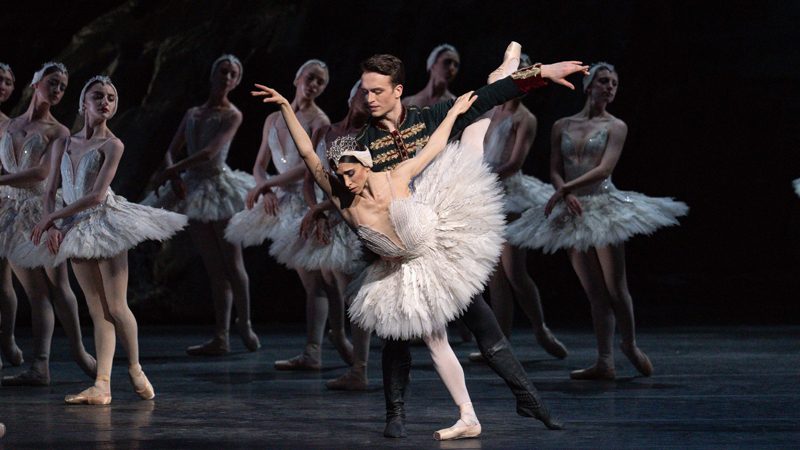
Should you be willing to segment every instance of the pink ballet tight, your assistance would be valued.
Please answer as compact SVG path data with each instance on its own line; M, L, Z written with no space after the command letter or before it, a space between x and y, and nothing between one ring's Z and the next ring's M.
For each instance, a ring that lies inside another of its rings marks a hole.
M463 369L448 342L446 332L442 329L430 335L424 336L423 339L429 349L433 363L435 369L451 395L455 403L460 408L460 419L455 426L468 426L477 424L478 420L473 408L465 383L465 379Z

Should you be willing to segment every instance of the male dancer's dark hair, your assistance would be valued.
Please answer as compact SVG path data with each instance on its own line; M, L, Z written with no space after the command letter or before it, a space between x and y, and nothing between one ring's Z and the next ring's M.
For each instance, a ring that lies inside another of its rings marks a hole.
M405 84L405 72L403 62L398 58L389 54L375 55L361 62L360 66L362 73L371 72L389 76L393 87Z

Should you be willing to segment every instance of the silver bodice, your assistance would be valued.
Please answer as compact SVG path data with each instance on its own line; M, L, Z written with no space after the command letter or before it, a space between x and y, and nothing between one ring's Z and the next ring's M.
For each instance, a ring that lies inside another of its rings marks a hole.
M513 123L512 119L514 115L510 115L502 120L492 129L487 132L484 142L484 161L488 164L491 169L496 169L507 162L510 158L513 150L513 145L508 145L508 140L512 130Z
M97 147L95 147L82 155L73 174L73 165L72 156L65 151L61 161L62 192L64 204L68 205L78 200L89 193L93 188L103 162L102 154L98 150L105 142Z
M217 135L220 131L223 115L230 111L225 110L216 111L209 117L202 119L196 117L194 112L190 113L187 121L185 133L186 138L187 152L189 156L197 153L206 147ZM230 148L232 140L228 140L221 148L213 160L202 162L191 167L186 171L189 176L198 176L202 177L215 175L230 169L225 164Z
M569 182L583 175L598 166L602 159L607 144L608 136L608 130L604 128L597 131L591 135L580 150L577 147L575 142L566 130L562 131L561 147L565 176L565 181ZM594 195L606 192L613 187L610 178L575 191L574 193L579 196L584 195Z
M299 154L294 141L289 134L287 129L286 146L282 144L277 131L278 126L287 127L281 116L279 117L271 127L268 138L268 143L271 151L272 161L279 173L282 173L300 164L304 164L302 159ZM310 127L303 125L304 130L310 135Z
M10 132L6 131L0 140L0 160L4 169L8 173L15 173L29 169L38 164L47 146L47 140L39 133L33 135L25 140L20 149L15 149L14 145L13 138ZM4 190L4 194L11 198L25 198L42 195L44 192L46 181L34 182L27 186L7 186Z

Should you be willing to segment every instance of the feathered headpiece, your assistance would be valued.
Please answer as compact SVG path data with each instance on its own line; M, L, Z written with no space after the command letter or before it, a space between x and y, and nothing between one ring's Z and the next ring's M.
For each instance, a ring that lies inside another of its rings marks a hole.
M328 74L328 78L326 80L326 86L329 81L329 76L330 76L329 72L328 67L324 62L318 59L310 59L300 66L300 67L296 73L295 80L296 80L301 76L304 69L309 66L313 64L317 65L323 69L325 69L326 73Z
M231 54L224 54L218 58L212 65L211 72L210 76L212 77L217 67L221 62L226 61L230 62L231 64L235 64L239 66L239 76L237 80L237 85L241 81L243 74L243 65L239 59L235 56Z
M114 90L115 95L118 97L117 89L112 83L110 78L106 76L95 76L88 81L84 86L81 92L79 100L79 114L83 116L85 112L84 107L84 102L86 93L89 87L96 82L98 82L104 85L110 85ZM116 113L116 107L114 113Z
M441 44L434 49L430 54L427 60L427 71L430 71L434 64L435 64L438 57L442 52L447 51L452 51L458 55L458 52L455 47L449 44Z
M584 93L595 77L597 72L601 69L606 69L611 72L615 72L614 66L606 62L598 62L591 65L589 69L589 74L584 76L583 81L583 87Z
M60 71L67 75L68 75L67 69L62 63L56 62L46 62L39 71L36 71L30 84L32 86L40 81L43 77L46 70L51 67L56 67Z

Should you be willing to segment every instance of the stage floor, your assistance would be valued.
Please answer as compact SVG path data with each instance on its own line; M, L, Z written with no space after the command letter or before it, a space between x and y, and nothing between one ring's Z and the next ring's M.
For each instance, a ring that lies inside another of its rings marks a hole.
M234 335L232 355L219 358L188 357L183 350L208 338L206 328L142 328L140 332L142 364L156 391L156 399L142 402L133 392L128 381L126 363L119 347L112 380L113 403L109 406L71 406L62 402L65 395L79 392L92 384L70 360L63 332L57 329L51 366L52 386L43 388L0 388L0 419L8 428L0 449L282 449L374 448L455 449L582 449L800 448L800 327L641 329L638 341L656 367L652 377L639 377L620 353L616 357L618 380L611 382L579 382L568 380L569 371L591 365L596 352L590 330L572 331L554 330L571 351L565 361L551 359L537 346L530 330L515 330L511 343L553 412L567 423L566 431L548 431L537 421L516 416L512 394L487 366L468 362L467 354L476 349L474 342L453 346L464 367L470 393L483 428L480 439L440 442L431 439L433 431L451 425L457 418L457 410L432 367L425 347L413 347L412 381L406 397L408 439L390 440L382 437L384 405L382 396L379 341L374 337L369 367L370 389L364 393L326 391L323 381L340 376L347 369L327 342L323 350L324 368L320 373L275 372L272 361L296 355L303 343L302 329L258 329L263 350L249 354ZM20 330L18 344L31 356L30 330ZM5 365L1 373L9 376L21 370Z

